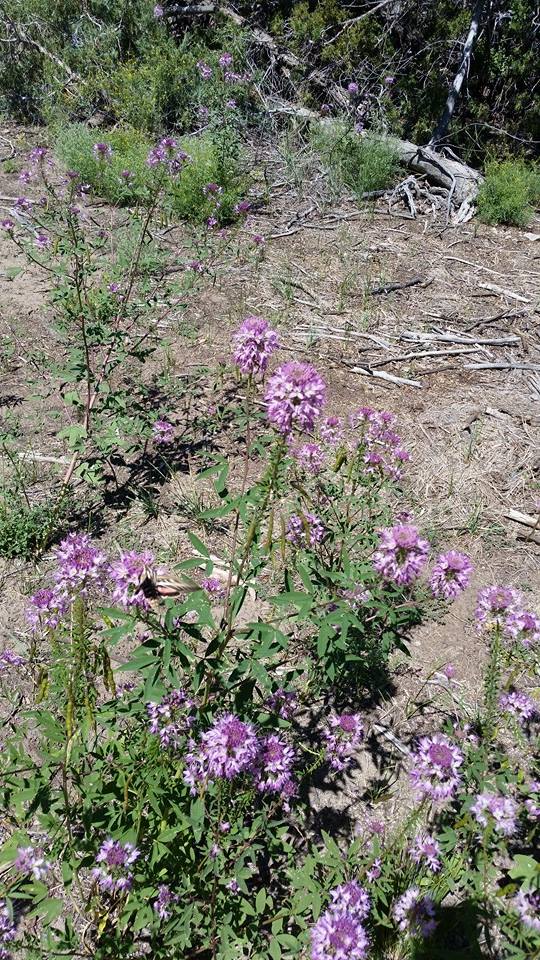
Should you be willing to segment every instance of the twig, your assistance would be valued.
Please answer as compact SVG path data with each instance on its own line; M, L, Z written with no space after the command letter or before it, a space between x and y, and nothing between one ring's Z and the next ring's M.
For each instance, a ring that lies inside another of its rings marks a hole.
M370 289L368 292L371 296L382 294L387 294L394 291L404 289L426 282L426 278L421 276L410 279L410 281L390 283Z
M516 362L510 362L502 361L500 362L486 362L467 364L465 365L465 369L477 370L486 369L513 370L527 370L540 371L540 364Z
M493 293L505 296L523 303L531 303L531 300L521 295L492 283L479 283L478 287L489 291Z
M370 368L360 367L350 367L351 372L352 372L380 379L399 385L413 386L421 389L422 384L418 381L392 375L384 371L374 370Z
M504 514L505 518L506 518L520 524L534 529L538 529L540 522L540 514L536 517L521 512L513 509L512 509Z
M400 334L400 340L422 343L423 342L428 343L434 341L463 344L494 345L509 345L521 343L521 339L516 335L498 338L474 338L445 333L427 333L411 331L411 332L406 331Z
M391 363L396 363L426 357L441 357L475 353L482 349L480 347L468 347L464 348L460 348L444 350L432 350L406 354L383 359L372 364L372 367L377 367Z

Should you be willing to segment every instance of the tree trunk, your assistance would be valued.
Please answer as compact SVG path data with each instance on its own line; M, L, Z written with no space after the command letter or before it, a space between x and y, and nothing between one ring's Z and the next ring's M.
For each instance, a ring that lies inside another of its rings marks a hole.
M490 0L477 0L475 5L469 30L464 46L461 63L452 83L443 113L431 138L428 146L436 148L437 144L445 137L457 103L459 98L463 82L469 70L472 51L482 23L485 8L490 5Z

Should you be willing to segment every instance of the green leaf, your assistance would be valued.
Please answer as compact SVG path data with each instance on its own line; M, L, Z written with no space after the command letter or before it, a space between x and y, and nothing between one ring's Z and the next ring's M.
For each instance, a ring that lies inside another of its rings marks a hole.
M263 888L258 891L256 898L255 905L256 912L260 915L264 913L266 902L266 890Z
M203 556L209 559L210 558L210 554L207 548L203 542L192 532L188 532L188 537L192 545L197 552Z

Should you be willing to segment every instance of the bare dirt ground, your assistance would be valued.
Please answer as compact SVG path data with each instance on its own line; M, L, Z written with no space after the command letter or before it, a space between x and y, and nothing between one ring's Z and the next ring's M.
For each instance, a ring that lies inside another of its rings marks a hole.
M398 664L398 690L391 704L382 704L378 717L406 734L419 724L407 716L417 691L432 669L451 661L456 669L455 692L476 698L486 653L473 628L475 588L492 583L510 583L523 589L531 609L540 605L540 547L529 530L506 519L509 508L537 515L540 485L540 220L527 232L472 223L453 230L427 216L415 221L389 214L384 203L365 211L346 201L326 209L295 194L276 180L269 206L248 217L238 239L238 255L226 257L182 316L182 329L190 328L190 337L180 335L173 319L166 331L174 369L180 373L190 364L229 362L232 332L246 313L263 314L281 330L281 359L308 358L327 375L331 413L345 413L364 404L392 411L413 457L406 486L413 513L436 546L466 550L475 562L474 586L453 606L444 621L426 623L412 636L412 660ZM58 421L72 415L47 397L34 359L38 348L49 358L58 350L45 297L47 283L32 270L14 276L12 268L21 264L8 239L0 237L0 342L2 350L1 412L17 411L24 449L61 459L66 455L56 439ZM173 562L190 551L182 512L174 509L175 497L192 482L185 472L163 486L160 497L167 510L149 523L135 504L111 538L137 540ZM1 561L0 647L22 644L24 598L37 577L34 569L17 561ZM21 190L15 172L0 175L0 205L5 208ZM35 467L44 483L63 468L61 463L38 460ZM358 778L342 786L338 806L343 812L357 793ZM173 255L183 262L182 229L167 235ZM266 240L261 252L254 248L251 238L260 233ZM360 775L365 784L372 767Z

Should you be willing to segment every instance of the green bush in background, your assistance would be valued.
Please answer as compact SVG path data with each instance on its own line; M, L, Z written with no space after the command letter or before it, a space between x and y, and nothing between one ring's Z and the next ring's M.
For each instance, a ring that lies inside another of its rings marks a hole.
M527 164L523 161L509 160L502 161L492 160L486 167L486 178L480 190L478 200L478 216L489 225L502 223L521 227L528 226L534 214L534 206L540 202L540 169L536 166Z
M396 154L389 142L382 138L374 136L361 136L349 126L336 122L329 125L314 128L312 132L312 143L321 156L335 182L336 187L344 186L350 189L359 196L366 192L383 190L391 186L396 180L399 170L399 162Z
M82 123L60 128L55 139L57 154L67 167L76 170L98 195L118 205L134 205L144 200L150 192L153 174L146 160L153 143L135 130L91 131ZM221 204L217 212L219 223L226 223L235 217L234 206L245 196L246 180L242 168L240 151L234 130L224 125L219 133L211 130L200 135L182 138L179 145L191 158L177 179L170 178L166 183L164 202L176 215L191 222L202 223L215 211L212 198L207 196L203 189L207 183L217 183L221 188ZM104 162L95 156L93 148L98 141L108 142L113 151L110 160ZM129 170L129 179L121 174Z

